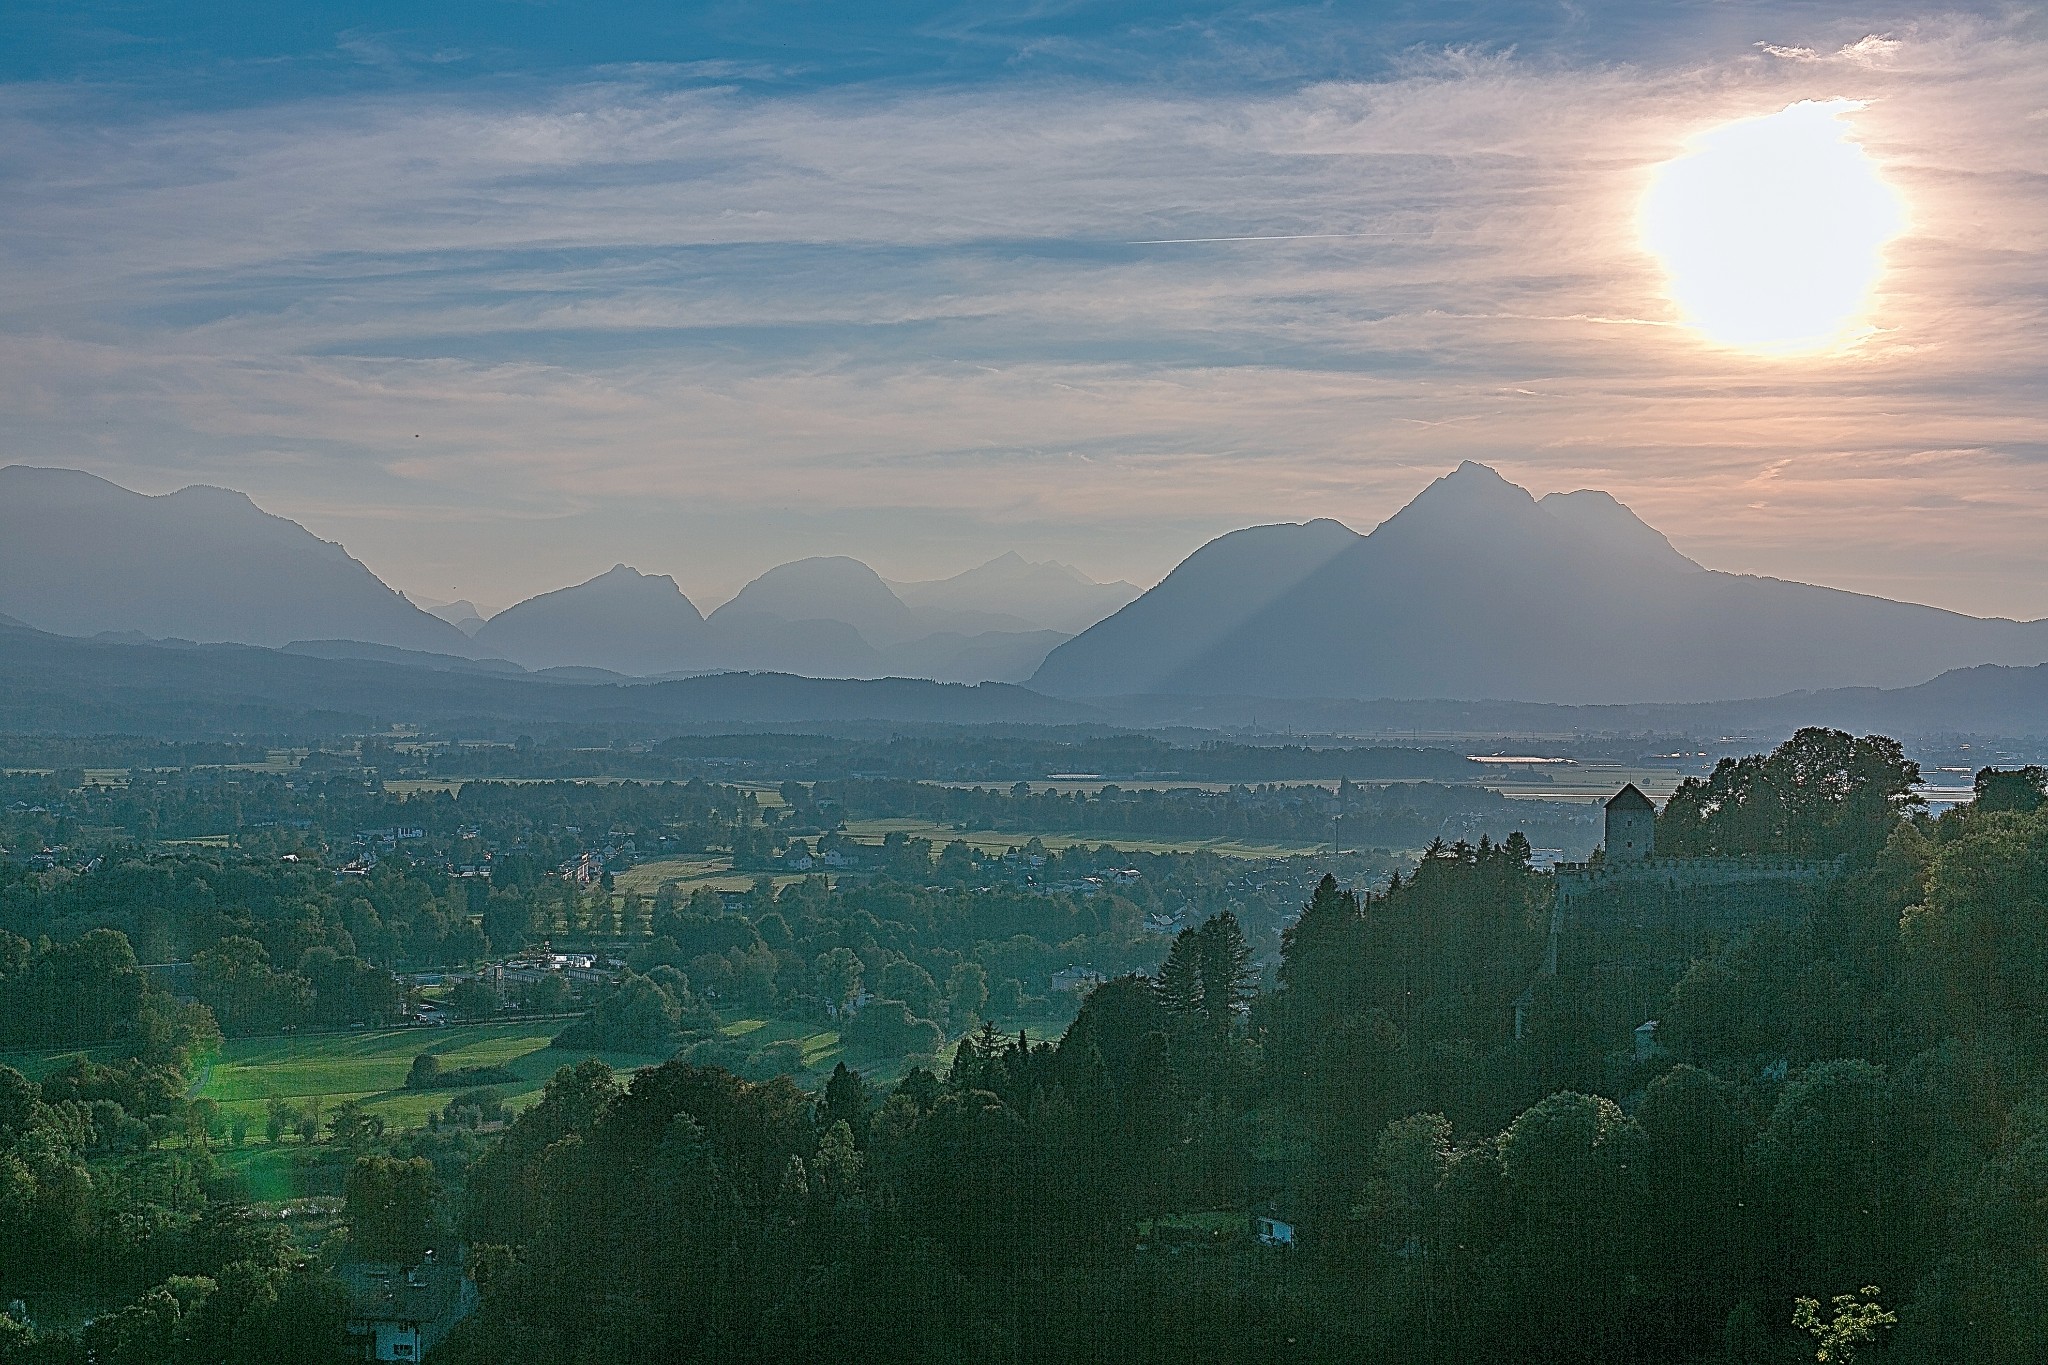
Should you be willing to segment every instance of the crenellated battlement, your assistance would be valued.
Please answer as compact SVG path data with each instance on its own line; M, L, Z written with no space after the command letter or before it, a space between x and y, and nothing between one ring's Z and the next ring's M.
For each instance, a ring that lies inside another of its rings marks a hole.
M1722 856L1692 858L1652 858L1639 860L1557 864L1554 870L1557 904L1562 908L1576 904L1595 892L1624 889L1657 889L1673 891L1739 886L1763 883L1815 883L1840 873L1843 859L1821 860L1763 856Z

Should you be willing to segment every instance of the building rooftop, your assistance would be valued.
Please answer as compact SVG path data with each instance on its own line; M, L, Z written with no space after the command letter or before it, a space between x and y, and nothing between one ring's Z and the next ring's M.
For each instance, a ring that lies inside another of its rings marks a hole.
M349 1315L352 1319L419 1324L432 1322L454 1311L462 1298L463 1272L458 1260L444 1260L431 1256L419 1265L408 1269L389 1263L355 1262L339 1266L337 1273L349 1294Z
M1605 803L1605 808L1611 810L1638 810L1655 811L1656 805L1643 792L1631 782Z

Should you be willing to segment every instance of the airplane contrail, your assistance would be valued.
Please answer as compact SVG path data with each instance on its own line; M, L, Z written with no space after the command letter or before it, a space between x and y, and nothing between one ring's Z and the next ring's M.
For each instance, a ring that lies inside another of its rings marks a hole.
M1124 245L1196 244L1353 238L1425 237L1432 234L1421 232L1384 232L1380 233L1337 233L1231 236L1178 239L1151 239L1118 243Z

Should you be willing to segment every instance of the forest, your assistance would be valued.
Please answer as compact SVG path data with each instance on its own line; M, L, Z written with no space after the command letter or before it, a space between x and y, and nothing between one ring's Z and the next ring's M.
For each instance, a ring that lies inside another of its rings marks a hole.
M462 1247L481 1305L432 1356L447 1361L690 1360L1211 1360L1687 1362L2038 1360L2048 1309L2048 775L2036 769L1980 772L1976 799L1934 816L1918 809L1915 766L1889 740L1807 730L1774 753L1720 765L1659 812L1659 844L1726 857L1807 855L1837 870L1736 932L1674 930L1618 973L1615 955L1654 941L1630 930L1599 954L1569 935L1553 976L1543 976L1554 897L1524 838L1433 844L1412 870L1360 889L1326 877L1305 892L1265 973L1239 914L1215 904L1173 930L1155 969L1112 976L1055 1037L982 1024L938 1062L878 1086L852 1058L813 1093L691 1053L627 1076L592 1061L566 1068L497 1134L356 1131L341 1234L310 1251L264 1240L228 1182L207 1176L213 1139L179 1083L210 1035L211 1011L169 1002L97 928L72 949L13 947L0 989L51 992L97 978L102 1057L34 1080L0 1071L9 1285L83 1267L129 1305L72 1328L0 1318L0 1360L168 1362L342 1356L335 1275L350 1258ZM686 897L652 908L648 939L696 956L632 973L657 993L694 981L706 951L822 945L829 926L918 927L930 953L946 947L946 897L879 880L844 894L801 881L729 913ZM895 988L951 1022L985 1007L974 981L904 953ZM1644 992L1657 1004L1653 1042L1634 1029Z

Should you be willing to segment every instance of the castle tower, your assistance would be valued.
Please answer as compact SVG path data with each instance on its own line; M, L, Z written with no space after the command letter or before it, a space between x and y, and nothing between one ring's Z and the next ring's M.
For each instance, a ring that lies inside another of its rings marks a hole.
M1652 856L1654 843L1654 824L1656 808L1653 802L1631 782L1605 804L1605 856L1610 862L1643 860Z

